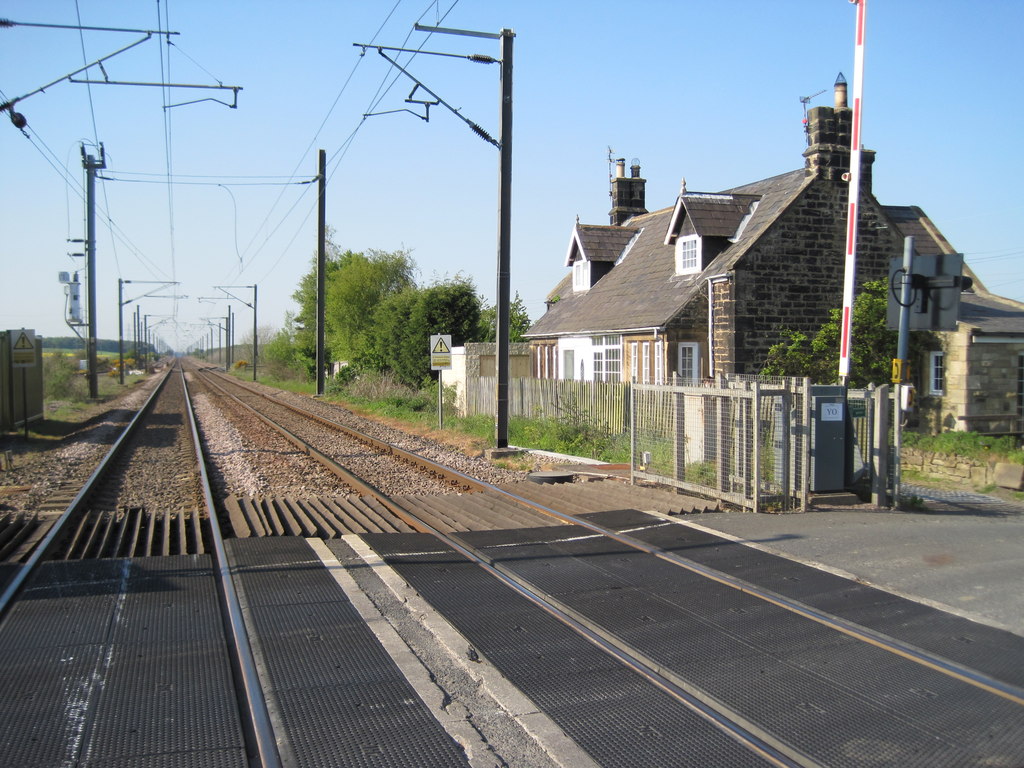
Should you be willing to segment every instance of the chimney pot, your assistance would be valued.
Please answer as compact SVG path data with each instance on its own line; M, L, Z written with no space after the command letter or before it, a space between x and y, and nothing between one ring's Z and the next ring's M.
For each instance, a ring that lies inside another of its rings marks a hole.
M847 81L840 71L834 85L834 103L835 109L846 109L848 105L847 100Z
M640 177L640 169L639 160L635 158L631 161L630 178L625 177L626 160L620 157L616 162L616 176L611 181L611 188L612 208L609 212L610 221L611 225L620 225L633 216L646 213L645 194L646 180Z

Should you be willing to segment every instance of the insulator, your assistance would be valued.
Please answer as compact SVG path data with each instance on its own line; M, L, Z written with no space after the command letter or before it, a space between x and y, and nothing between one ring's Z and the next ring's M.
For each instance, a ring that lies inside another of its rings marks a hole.
M486 141L492 144L497 144L493 138L488 133L488 132L479 125L473 122L469 122L469 125L473 131L476 134Z
M467 56L468 60L478 63L487 63L485 64L497 63L498 60L490 56L485 55L481 54L474 54Z

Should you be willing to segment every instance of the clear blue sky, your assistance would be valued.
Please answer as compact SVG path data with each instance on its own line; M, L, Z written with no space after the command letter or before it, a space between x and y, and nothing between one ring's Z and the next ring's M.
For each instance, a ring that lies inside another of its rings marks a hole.
M231 92L60 83L17 104L28 121L29 141L3 115L0 124L2 162L0 328L32 327L42 335L68 335L57 274L80 266L67 239L84 237L80 141L105 143L110 178L98 186L98 336L117 338L117 280L176 280L187 299L143 298L138 303L160 326L163 340L181 350L204 332L202 317L225 315L227 302L199 303L219 285L259 285L260 325L280 326L316 247L316 185L257 186L312 180L320 147L329 157L328 222L343 249L411 249L423 283L460 273L471 277L488 302L495 297L498 152L440 106L432 109L427 123L405 112L362 119L365 112L403 109L413 84L401 78L385 93L395 74L374 50L361 57L356 42L498 56L497 41L412 32L414 22L490 32L511 27L515 38L512 282L534 320L542 314L544 297L565 273L564 258L573 223L608 223L608 155L640 159L650 210L673 205L682 176L690 191L712 192L803 167L802 97L826 89L811 105L829 104L837 72L853 77L855 6L846 0L759 0L588 2L374 0L217 2L208 0L4 0L0 16L18 22L74 24L177 31L170 47L156 37L104 63L110 80L240 85L237 110L208 102L164 110L164 105ZM1023 177L1021 72L1024 5L1017 0L868 0L863 143L877 152L873 190L882 204L921 206L992 291L1024 300L1024 205L1018 192ZM133 34L17 27L0 29L0 100L16 98L143 37ZM409 66L415 75L462 114L498 135L498 66L420 55ZM250 310L235 302L240 328L251 328Z

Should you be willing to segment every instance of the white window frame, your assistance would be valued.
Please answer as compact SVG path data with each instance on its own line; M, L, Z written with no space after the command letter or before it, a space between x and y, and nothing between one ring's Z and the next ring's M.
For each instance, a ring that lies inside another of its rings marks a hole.
M929 353L928 380L928 394L936 396L945 396L945 377L946 373L945 352L938 350Z
M630 350L631 380L635 382L639 382L640 378L638 375L639 356L639 343L633 340L630 344Z
M591 342L593 346L593 381L622 382L622 339L620 335L593 336Z
M577 292L590 290L591 285L591 267L590 262L584 259L579 259L573 263L573 290Z
M677 373L680 380L685 383L690 382L695 383L699 380L700 364L700 354L699 343L693 342L679 342L677 346ZM684 370L684 351L689 352L690 360L689 371Z
M647 341L643 341L641 349L641 375L640 379L643 384L651 384L650 365L651 342Z
M664 350L665 341L661 340L656 340L654 347L654 352L655 356L654 363L654 383L657 385L664 385L665 381L664 366L665 357Z
M699 273L702 269L702 244L700 235L693 234L677 237L675 244L675 274L680 275Z

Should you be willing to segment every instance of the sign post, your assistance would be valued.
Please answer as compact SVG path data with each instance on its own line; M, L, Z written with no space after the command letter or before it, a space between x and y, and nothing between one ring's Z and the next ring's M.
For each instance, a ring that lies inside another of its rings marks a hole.
M452 368L451 360L452 338L450 334L438 334L430 336L430 343L429 341L431 370L438 371L438 428L443 429L443 389L442 372Z
M11 354L12 368L22 368L22 396L24 437L27 442L29 438L27 398L27 369L36 366L36 342L34 330L23 329L10 335L14 338Z

